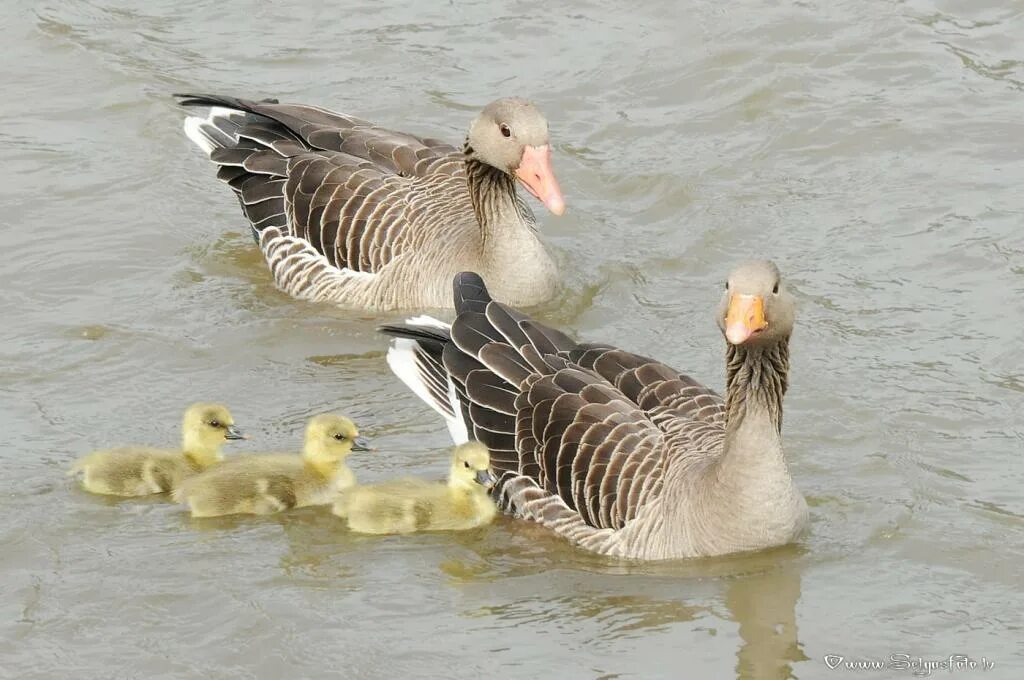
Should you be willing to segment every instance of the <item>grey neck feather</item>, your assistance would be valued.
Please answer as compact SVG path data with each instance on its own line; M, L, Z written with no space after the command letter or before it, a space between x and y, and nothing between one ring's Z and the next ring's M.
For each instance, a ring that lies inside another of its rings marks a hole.
M481 227L482 236L485 243L495 231L499 231L511 221L532 227L532 219L525 206L516 194L515 179L507 173L478 159L473 149L467 141L464 148L468 187L475 215Z
M793 484L786 465L781 438L782 400L787 387L788 359L788 337L775 345L766 347L727 346L726 426L723 447L709 457L705 475L693 475L688 466L679 465L668 482L676 489L670 501L670 522L685 529L666 533L666 543L661 548L670 554L720 554L772 545L789 540L804 524L807 507Z
M766 414L774 426L775 434L781 434L782 420L782 401L788 386L789 358L789 340L788 335L776 344L765 347L747 347L728 344L726 368L726 432L735 431L747 417Z

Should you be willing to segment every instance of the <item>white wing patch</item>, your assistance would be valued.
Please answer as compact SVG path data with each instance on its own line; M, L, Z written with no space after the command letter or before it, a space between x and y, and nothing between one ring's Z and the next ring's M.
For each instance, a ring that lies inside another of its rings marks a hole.
M396 338L387 354L386 360L394 374L415 394L444 418L453 440L457 445L469 441L468 429L464 420L454 384L446 373L431 369L422 356L422 351L415 340L407 338ZM428 316L419 316L408 320L407 324L448 330L451 326Z
M450 331L451 325L427 315L420 315L407 319L406 323L410 325L435 328L446 331Z

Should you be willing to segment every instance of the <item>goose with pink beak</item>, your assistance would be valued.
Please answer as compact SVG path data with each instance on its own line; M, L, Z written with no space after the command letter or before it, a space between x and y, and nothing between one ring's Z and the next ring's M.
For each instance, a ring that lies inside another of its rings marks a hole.
M462 270L481 275L498 299L517 306L531 306L550 299L559 289L558 265L546 247L528 201L517 189L520 184L555 216L565 212L565 201L552 168L548 123L536 106L521 98L500 98L487 105L472 121L462 149L441 140L393 130L356 117L314 106L196 94L180 95L183 106L209 108L209 114L188 116L184 125L186 133L218 168L218 177L233 189L279 289L295 297L334 304L347 309L376 311L451 307L451 279Z
M508 177L516 179L553 214L562 215L565 210L565 202L551 165L551 149L547 121L534 104L524 99L511 97L496 100L483 109L470 128L465 148L471 195L485 197L486 184L501 185L493 171L503 171ZM506 186L505 190L514 192L513 186ZM497 208L499 204L496 200L493 207Z

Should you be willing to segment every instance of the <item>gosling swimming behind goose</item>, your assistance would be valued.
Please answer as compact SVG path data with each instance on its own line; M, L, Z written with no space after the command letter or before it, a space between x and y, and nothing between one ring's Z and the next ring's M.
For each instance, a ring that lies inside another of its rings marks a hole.
M534 214L515 192L517 179L555 215L563 213L564 201L553 172L547 120L531 102L516 98L499 99L486 106L472 124L462 151L444 142L385 129L366 121L317 107L252 101L216 95L179 95L184 106L211 106L208 118L188 117L184 131L219 167L218 178L228 183L235 192L279 288L295 297L328 302L351 309L450 308L450 279L461 270L481 271L502 299L528 306L548 299L557 288L557 267L538 237Z
M717 555L781 545L795 540L807 525L807 506L789 473L782 447L782 401L788 385L789 341L794 322L794 302L774 263L754 260L730 273L716 318L726 340L726 395L724 400L712 390L660 362L602 344L581 344L501 303L493 301L479 276L467 273L455 277L457 318L451 326L425 317L381 330L398 338L387 356L392 369L412 390L445 417L456 442L474 437L487 445L499 480L494 493L502 510L547 526L584 548L598 553L647 560Z
M69 475L82 474L82 487L91 493L131 497L169 492L176 488L187 478L209 468L222 460L221 449L225 441L245 438L236 426L228 408L219 404L198 403L192 405L185 411L182 422L182 449L163 449L135 446L96 451L76 460L69 471Z
M366 440L359 436L355 424L347 418L326 413L312 418L306 427L305 442L301 455L287 454L263 454L239 456L188 480L174 492L174 499L189 506L193 517L209 517L233 514L271 514L294 508L332 503L339 490L355 484L355 477L344 461L351 452L369 450Z
M465 530L490 523L498 510L488 493L495 481L486 447L478 442L470 442L457 446L453 454L447 483L441 484L412 479L358 486L345 490L332 509L335 514L346 519L349 529L360 533L377 534L405 533L435 530Z

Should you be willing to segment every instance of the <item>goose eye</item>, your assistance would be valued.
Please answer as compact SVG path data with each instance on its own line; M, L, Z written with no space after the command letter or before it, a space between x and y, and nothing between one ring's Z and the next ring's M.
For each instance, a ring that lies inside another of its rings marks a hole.
M333 434L333 438L338 441L342 441L345 440L345 436L343 434L339 433L334 435Z
M725 290L728 291L729 289L729 283L727 280L725 283Z
M506 124L502 123L499 127L500 131L503 136L507 138L511 137L511 131L510 127Z
M772 293L774 294L778 294L779 290L779 284L780 283L776 282L773 288Z
M219 428L223 425L217 420L216 419L209 421L209 425L214 428Z

